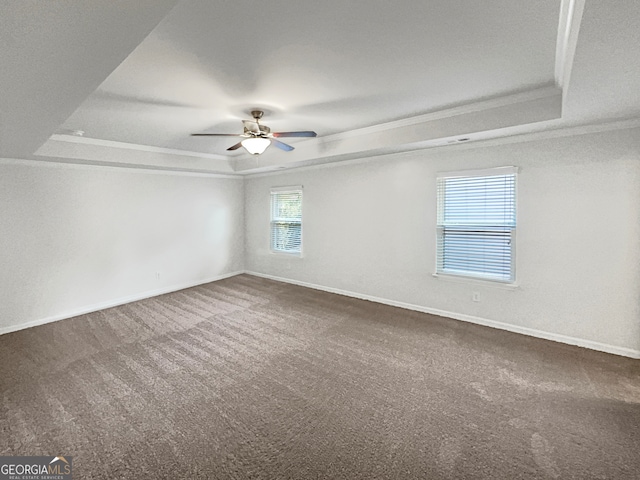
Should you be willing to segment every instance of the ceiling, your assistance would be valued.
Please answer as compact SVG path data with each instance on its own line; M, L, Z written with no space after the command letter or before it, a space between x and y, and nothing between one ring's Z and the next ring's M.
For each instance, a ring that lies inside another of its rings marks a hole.
M474 141L597 125L633 126L640 115L640 6L636 0L618 0L613 7L597 0L537 0L533 2L452 0L388 2L383 0L306 2L256 1L212 2L208 0L67 1L9 0L0 17L1 62L0 83L0 155L4 157L200 172L239 174L345 160L432 147L455 148L462 138ZM242 121L255 107L266 111L262 122L274 131L315 130L318 138L290 140L296 150L288 153L272 148L259 157L249 156L242 148L231 153L225 149L239 140L232 137L190 137L190 133L242 133Z

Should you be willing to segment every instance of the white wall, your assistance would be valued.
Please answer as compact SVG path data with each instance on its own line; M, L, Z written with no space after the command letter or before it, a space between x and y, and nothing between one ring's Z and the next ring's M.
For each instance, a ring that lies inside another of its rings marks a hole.
M251 177L245 182L246 267L248 271L387 301L525 333L632 356L640 356L640 133L638 129L481 147L469 145L423 151L357 163L310 168ZM436 172L514 165L522 168L518 178L517 289L509 289L485 283L457 282L431 276L435 269ZM303 258L269 253L269 187L303 184ZM480 302L472 302L472 292L480 293Z
M221 178L102 167L80 166L0 159L0 333L102 307L209 281L243 269L244 222L243 217L243 178Z

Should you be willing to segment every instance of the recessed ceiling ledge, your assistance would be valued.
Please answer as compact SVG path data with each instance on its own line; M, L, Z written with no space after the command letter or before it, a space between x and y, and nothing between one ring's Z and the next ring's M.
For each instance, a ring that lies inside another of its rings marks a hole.
M247 172L255 169L259 163L260 168L278 165L294 165L312 160L335 157L353 158L371 156L380 151L387 153L394 151L402 151L414 144L424 144L459 136L465 136L517 126L558 119L562 116L562 92L560 88L553 87L544 89L544 96L536 89L536 95L509 96L422 116L416 121L416 117L386 124L386 129L370 128L352 132L346 135L339 135L307 141L297 146L295 151L283 155L278 152L268 152L260 157L258 162L252 158L241 158L236 160L234 167L236 172Z

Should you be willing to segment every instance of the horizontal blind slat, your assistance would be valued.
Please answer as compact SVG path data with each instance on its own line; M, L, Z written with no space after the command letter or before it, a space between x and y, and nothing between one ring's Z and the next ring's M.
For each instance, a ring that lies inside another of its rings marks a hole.
M485 278L510 279L512 274L512 239L516 223L515 200L515 174L461 177L439 177L437 184L438 211L437 216L437 272L460 272Z
M301 249L302 235L302 191L271 191L271 223L270 242L272 250L277 251L291 253L300 253Z

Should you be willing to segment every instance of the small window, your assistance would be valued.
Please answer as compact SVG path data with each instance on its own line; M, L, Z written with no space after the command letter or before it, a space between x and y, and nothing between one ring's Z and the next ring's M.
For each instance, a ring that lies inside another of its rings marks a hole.
M280 188L272 188L271 193L271 250L275 252L297 254L301 254L302 238L302 187L282 187Z
M510 283L515 280L514 244L516 225L516 167L504 167L479 171L439 174L437 182L437 273L465 276L482 279Z

